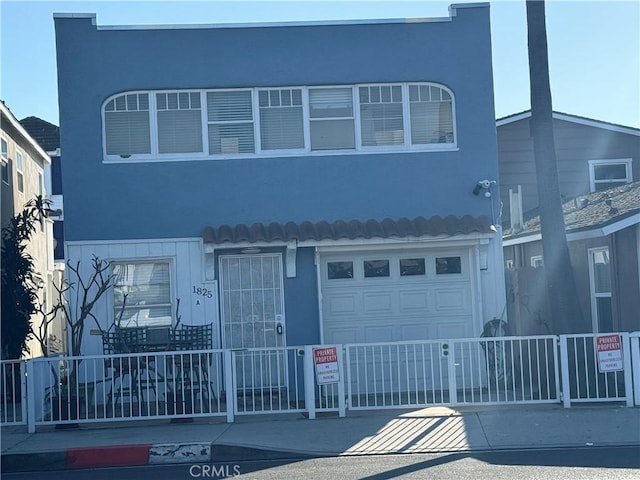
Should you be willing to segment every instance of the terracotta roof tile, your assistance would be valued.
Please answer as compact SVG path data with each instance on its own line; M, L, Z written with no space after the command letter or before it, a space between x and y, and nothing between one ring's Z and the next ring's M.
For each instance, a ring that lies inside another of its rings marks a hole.
M494 231L491 221L487 216L474 217L470 216L458 217L452 215L444 218L437 216L428 218L418 217L412 220L405 218L395 220L388 218L381 221L371 219L364 222L353 220L347 222L340 220L331 223L324 221L313 223L309 221L298 223L290 222L283 224L274 222L267 225L256 223L252 225L240 224L234 226L224 225L216 227L208 226L203 229L203 238L206 243L222 244L272 242L337 240L344 239L398 238L476 233L490 233Z

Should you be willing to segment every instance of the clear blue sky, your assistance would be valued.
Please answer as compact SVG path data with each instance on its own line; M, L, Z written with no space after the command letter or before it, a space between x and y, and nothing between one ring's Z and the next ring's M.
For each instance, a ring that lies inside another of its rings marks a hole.
M246 1L242 0L228 1L208 0L191 2L153 1L126 2L106 1L99 2L19 1L0 0L1 44L0 96L18 119L35 116L58 124L56 69L53 12L96 13L98 25L195 24L398 18L448 16L448 4L464 2L417 1ZM640 128L640 1L569 1L547 0L547 27L553 108L558 111ZM525 0L491 1L493 60L496 116L500 117L530 109Z

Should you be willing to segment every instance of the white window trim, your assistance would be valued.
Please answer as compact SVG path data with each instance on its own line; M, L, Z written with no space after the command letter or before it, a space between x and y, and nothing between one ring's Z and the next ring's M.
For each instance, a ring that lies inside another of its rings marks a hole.
M21 194L25 194L25 177L24 173L25 165L25 156L23 152L16 148L15 155L16 153L16 163L15 161L16 169L15 167L16 173L16 190ZM19 179L20 175L22 178L22 189L20 189L20 183ZM21 162L22 166L19 165ZM19 157L20 163L18 160Z
M454 93L445 85L433 82L386 82L348 85L281 86L225 89L184 89L138 90L120 92L106 98L101 107L102 123L102 141L103 163L128 163L230 159L261 158L295 156L302 154L306 156L318 156L376 154L408 152L458 151L458 141L456 103ZM210 92L231 92L234 91L251 91L252 97L255 153L223 154L210 154L208 143L208 121L206 95ZM355 149L311 150L310 116L309 109L309 89L317 88L352 88ZM199 93L201 101L202 152L181 154L167 153L162 154L158 153L157 122L157 109L156 94L173 92L186 93ZM106 155L106 133L105 108L110 101L120 96L131 94L149 94L149 117L151 154L137 154L124 158L119 155ZM305 146L301 149L271 150L262 150L260 128L259 91L276 89L302 89L303 129ZM361 126L359 92L359 87L376 86L395 86L402 87L404 145L363 146L361 139ZM453 143L418 144L411 144L411 135L409 89L413 85L429 85L442 89L450 95L453 115Z
M159 263L161 262L169 264L169 275L170 309L171 322L170 326L174 326L175 319L174 317L176 305L176 279L175 262L173 257L138 257L128 258L113 258L109 259L111 265L111 272L113 272L113 264L122 264ZM108 328L116 322L115 299L114 289L110 288L109 302L110 300L109 308L111 320L109 324L105 326Z
M607 180L596 181L594 175L596 166L603 165L624 164L626 168L626 178L623 180L627 183L631 183L633 178L632 169L632 158L621 158L617 159L610 159L588 160L589 170L590 192L596 192L596 183L600 184L607 183L614 183L622 181L622 179L618 180L606 181Z
M530 257L530 266L534 268L539 268L544 266L543 257L542 255L535 255ZM540 262L539 266L538 262Z
M612 292L600 293L595 293L595 272L593 259L596 252L602 251L606 251L610 260L609 247L604 247L588 248L589 285L590 283L590 299L592 323L592 333L599 333L599 322L597 310L597 298L612 298ZM609 261L609 266L611 277L613 273L611 270L611 264ZM613 278L611 278L612 282Z
M5 185L10 185L11 181L11 172L9 169L9 142L4 136L0 136L0 139L4 142L7 147L6 156L0 152L0 162L3 169L6 169L7 175L7 179L2 178L2 183L7 184Z

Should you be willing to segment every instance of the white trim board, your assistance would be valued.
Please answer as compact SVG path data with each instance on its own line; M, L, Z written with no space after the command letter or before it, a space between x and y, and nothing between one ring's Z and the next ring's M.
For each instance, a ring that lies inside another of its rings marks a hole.
M636 136L640 136L640 129L636 129L632 127L626 127L605 122L557 112L552 112L552 118L574 123L603 129ZM531 117L531 110L496 120L496 126L498 127L526 119Z

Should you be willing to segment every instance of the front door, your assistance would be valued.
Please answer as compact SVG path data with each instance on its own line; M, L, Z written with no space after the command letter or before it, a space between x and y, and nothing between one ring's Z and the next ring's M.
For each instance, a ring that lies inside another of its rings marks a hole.
M226 255L220 257L220 277L223 347L236 350L281 347L286 346L282 266L282 256L276 252L266 254ZM235 351L236 363L236 375L238 389L279 389L284 385L286 371L283 352L266 351Z

